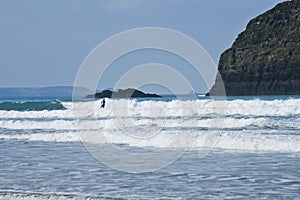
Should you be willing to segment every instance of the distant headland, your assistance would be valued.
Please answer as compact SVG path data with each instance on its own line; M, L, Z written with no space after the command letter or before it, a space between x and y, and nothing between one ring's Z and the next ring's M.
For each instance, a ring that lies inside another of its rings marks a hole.
M86 98L157 98L162 97L156 94L153 94L145 93L141 91L131 88L127 88L129 89L120 89L115 92L116 91L106 90L101 91L103 92L87 95Z
M239 34L232 47L223 52L218 63L218 70L223 80L227 96L248 95L300 95L300 0L293 0L280 3L272 9L251 20L247 25L246 30ZM218 78L208 94L213 96L217 95L217 89L220 83Z

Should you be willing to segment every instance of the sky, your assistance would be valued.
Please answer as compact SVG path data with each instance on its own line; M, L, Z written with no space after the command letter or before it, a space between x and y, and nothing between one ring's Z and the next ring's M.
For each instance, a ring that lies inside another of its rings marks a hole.
M244 30L249 20L271 8L284 0L155 0L151 1L147 0L55 0L48 1L32 0L0 0L0 87L37 87L66 85L72 86L79 68L81 64L89 53L101 42L113 35L129 29L145 27L161 27L176 30L196 40L208 53L216 64L222 52L231 46L239 33ZM120 71L117 66L109 74L106 82L98 88L103 88L111 86L108 80ZM187 77L192 76L193 72L187 72ZM148 56L143 62L151 62ZM170 59L168 55L164 55L165 59ZM155 56L159 52L154 52Z

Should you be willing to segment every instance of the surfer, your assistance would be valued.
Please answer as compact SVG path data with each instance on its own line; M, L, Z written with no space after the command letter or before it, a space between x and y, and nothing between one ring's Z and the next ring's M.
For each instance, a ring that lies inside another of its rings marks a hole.
M105 98L104 98L101 103L101 108L104 108L105 106Z

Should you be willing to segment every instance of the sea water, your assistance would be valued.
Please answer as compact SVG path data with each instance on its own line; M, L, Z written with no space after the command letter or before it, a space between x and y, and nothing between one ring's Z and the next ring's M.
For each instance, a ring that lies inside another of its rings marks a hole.
M101 100L91 101L63 101L56 99L27 99L1 100L0 105L0 199L166 199L300 199L300 96L236 97L229 97L221 102L222 109L215 109L217 101L206 97L200 97L196 100L179 100L171 96L165 96L159 99L106 100L106 108L100 109ZM82 140L81 134L88 134L99 130L107 139L94 141L100 149L108 143L128 151L146 152L156 150L168 152L183 149L183 154L167 166L153 171L141 173L131 173L111 168L98 160L86 148L87 141ZM207 145L205 138L211 129L218 133L205 155L200 153ZM176 134L192 135L192 143L179 142L169 143ZM91 108L92 113L75 111L76 106ZM83 126L77 126L79 117ZM134 132L134 135L127 134L123 131ZM221 119L220 123L212 123L217 119ZM97 127L92 127L96 121Z

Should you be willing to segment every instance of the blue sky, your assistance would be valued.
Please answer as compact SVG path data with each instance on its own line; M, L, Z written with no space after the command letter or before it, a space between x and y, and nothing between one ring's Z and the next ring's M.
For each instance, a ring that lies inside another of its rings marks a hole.
M215 62L217 63L221 53L232 44L239 33L244 30L247 23L250 19L273 7L284 0L160 0L101 0L53 0L49 1L31 0L24 1L20 0L0 0L0 87L33 87L67 85L73 85L74 79L81 63L91 50L102 41L114 34L129 29L148 26L162 27L177 30L193 38L205 48Z

